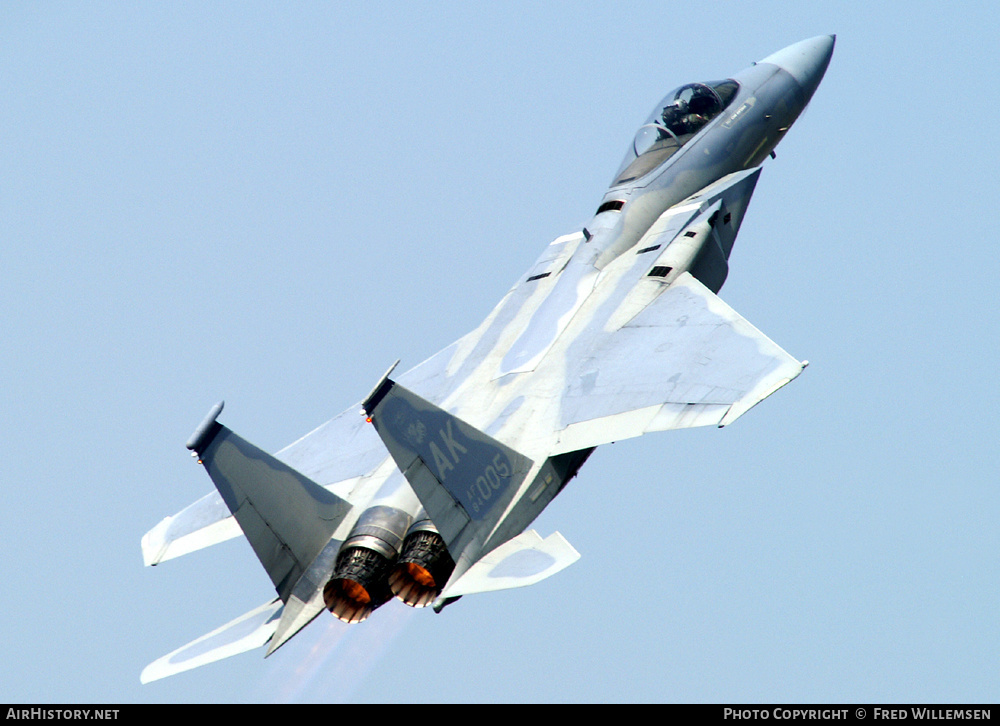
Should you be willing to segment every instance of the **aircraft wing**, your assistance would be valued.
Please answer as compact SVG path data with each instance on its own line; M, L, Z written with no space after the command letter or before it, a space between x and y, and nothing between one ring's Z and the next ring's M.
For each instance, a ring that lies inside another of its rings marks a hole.
M359 413L361 404L356 404L276 453L274 457L346 500L359 478L371 474L389 455L378 435ZM176 514L165 518L143 536L141 546L145 565L152 566L239 536L243 533L217 490L213 490ZM439 400L448 389L449 376L446 369L457 348L466 343L465 338L476 339L475 330L399 377L430 401Z
M762 333L686 271L623 325L608 333L605 328L575 340L568 351L582 350L578 357L566 357L566 384L559 403L558 441L553 453L572 451L663 430L710 425L725 426L801 373L805 366ZM643 278L638 284L657 283Z

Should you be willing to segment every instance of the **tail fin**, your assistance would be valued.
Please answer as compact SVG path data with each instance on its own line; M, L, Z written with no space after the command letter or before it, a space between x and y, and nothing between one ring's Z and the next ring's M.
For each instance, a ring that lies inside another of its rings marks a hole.
M478 540L480 545L499 520L533 466L533 461L388 379L388 373L363 404L363 408L398 466L410 483L461 569L458 557L469 543Z
M196 452L229 509L233 514L272 581L282 601L287 601L296 582L327 544L351 505L292 468L252 445L215 420L223 408L221 403L216 405L188 441L188 448Z

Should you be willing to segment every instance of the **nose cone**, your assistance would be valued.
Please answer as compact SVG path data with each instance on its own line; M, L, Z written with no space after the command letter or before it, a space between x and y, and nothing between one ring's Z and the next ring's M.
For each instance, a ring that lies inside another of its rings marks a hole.
M779 66L795 78L805 94L806 102L810 99L823 77L833 53L836 35L823 35L798 42L774 53L761 60L760 63L767 63Z

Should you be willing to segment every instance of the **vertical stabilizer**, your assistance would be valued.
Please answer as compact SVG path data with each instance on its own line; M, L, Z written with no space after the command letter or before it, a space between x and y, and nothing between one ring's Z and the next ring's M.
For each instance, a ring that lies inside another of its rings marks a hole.
M390 380L386 377L362 405L399 468L410 483L461 569L460 555L470 543L477 542L482 545L514 497L533 465L530 459Z
M282 599L286 602L294 585L328 543L351 505L292 468L252 445L215 420L221 409L221 404L215 407L189 440L188 447L196 452L226 504L235 517Z

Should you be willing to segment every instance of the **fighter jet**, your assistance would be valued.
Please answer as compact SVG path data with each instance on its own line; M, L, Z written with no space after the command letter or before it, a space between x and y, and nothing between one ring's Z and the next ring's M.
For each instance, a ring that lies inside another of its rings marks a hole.
M140 676L145 683L262 645L271 654L326 609L347 623L361 622L394 596L413 608L431 605L436 612L465 595L533 584L566 568L581 556L558 531L545 537L527 527L576 474L597 446L657 431L700 426L726 426L800 374L804 367L716 296L728 276L730 254L763 164L811 99L830 62L836 36L819 36L788 46L724 80L689 83L669 92L640 126L592 219L581 229L553 240L477 328L409 371L395 377L391 368L360 402L277 453L267 454L217 421L223 404L214 406L186 443L217 489L152 529L141 539L145 564L154 565L243 533L272 581L278 597L149 665Z

